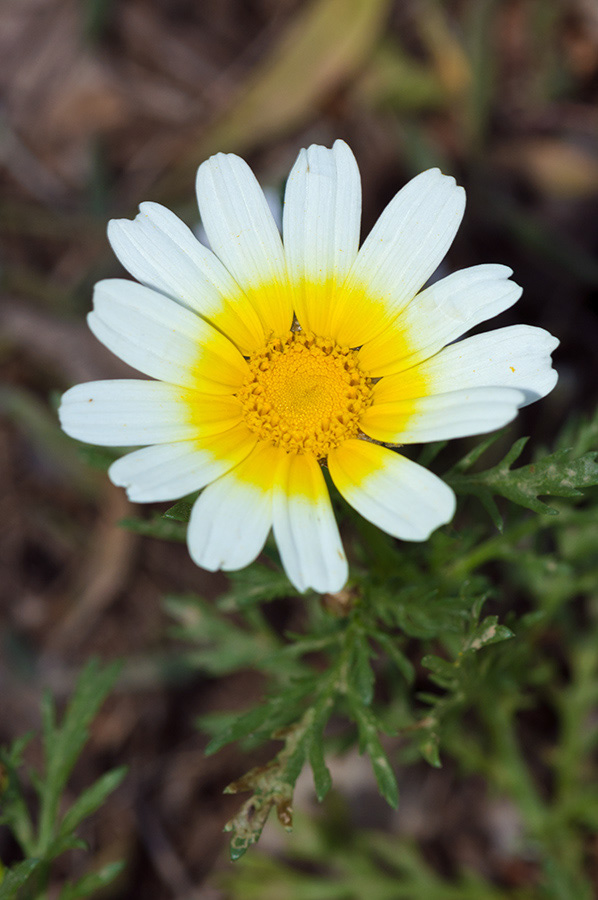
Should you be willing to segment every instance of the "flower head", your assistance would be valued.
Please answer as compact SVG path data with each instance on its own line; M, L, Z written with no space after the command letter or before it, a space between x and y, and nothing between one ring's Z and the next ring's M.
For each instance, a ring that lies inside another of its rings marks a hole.
M288 577L299 590L335 591L344 585L349 571L321 467L325 463L339 492L364 517L397 538L420 541L454 516L454 493L438 477L389 447L484 433L509 423L520 407L549 393L557 380L549 358L558 342L543 329L518 324L454 342L472 327L510 307L522 294L505 265L481 265L458 271L422 290L450 247L464 213L465 191L435 168L418 175L394 197L359 250L361 195L358 167L348 146L339 140L331 150L316 145L301 151L286 185L282 240L260 187L246 163L234 155L218 154L200 166L196 180L199 208L211 251L170 211L155 203L143 203L135 220L112 220L107 233L117 257L139 283L115 278L97 283L89 324L96 337L122 359L153 380L104 381L78 385L64 394L59 415L65 432L83 441L105 445L142 446L111 465L109 477L137 502L173 500L203 488L194 505L188 531L189 552L197 564L209 570L242 568L258 556L272 527Z

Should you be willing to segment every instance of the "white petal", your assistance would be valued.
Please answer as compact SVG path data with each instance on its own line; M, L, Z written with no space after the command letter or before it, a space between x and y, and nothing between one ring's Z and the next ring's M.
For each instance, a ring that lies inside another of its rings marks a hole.
M251 452L256 442L244 425L239 425L224 433L198 440L156 445L143 448L132 452L113 463L108 473L113 483L126 488L129 499L135 502L151 502L177 499L202 488L224 474L240 462Z
M475 387L414 399L383 403L374 402L364 415L361 424L362 430L371 437L382 442L402 444L436 441L486 433L502 427L515 418L518 408L526 401L523 392L511 388Z
M452 490L435 475L417 464L389 449L361 440L349 440L329 454L328 461L331 476L339 491L352 506L366 519L393 536L404 540L425 541L435 529L451 520L455 509L455 497Z
M140 211L134 220L116 219L110 221L108 227L108 237L113 249L123 266L140 282L168 296L187 307L208 316L222 306L223 297L233 295L239 290L233 278L219 260L197 240L191 230L171 211L157 203L146 202L139 205Z
M140 282L217 323L219 328L244 349L253 348L263 341L263 332L256 315L248 302L242 303L242 292L230 274L217 257L199 242L192 232L174 213L157 203L145 202L140 205L140 212L134 220L112 220L108 226L108 238L120 262Z
M285 570L290 580L300 592L312 588L321 593L339 591L348 578L348 567L327 489L320 466L312 456L288 454L284 457L278 474L274 500L273 524L274 534Z
M479 323L497 315L514 304L521 297L522 289L508 278L513 271L504 265L485 264L458 271L437 282L417 295L382 334L361 348L359 357L361 366L375 377L379 377L401 371L433 355Z
M194 505L191 515L187 537L190 555L196 564L210 571L239 569L251 563L261 552L272 523L272 487L281 451L261 442L242 463L222 477L207 486Z
M240 158L232 154L219 153L203 163L197 173L197 194L201 217L210 245L251 300L266 330L281 334L286 332L292 324L292 300L286 287L286 269L281 238L262 190L248 165ZM265 299L260 293L264 285L270 286L268 295Z
M179 441L197 436L197 428L189 419L188 410L181 398L181 388L159 382L129 379L93 382L77 385L66 392L62 397L59 415L62 428L70 436L89 443L110 446L129 446Z
M149 376L183 386L198 388L217 392L229 391L239 386L246 375L246 365L240 353L232 343L206 321L151 289L130 281L113 279L99 282L94 290L94 311L87 316L90 329L110 350L130 365Z
M361 189L359 171L354 156L346 144L339 139L330 150L315 144L301 151L287 181L283 213L283 227L284 245L289 277L296 286L296 312L303 327L321 334L328 334L328 308L334 300L335 286L343 281L356 256L359 244L361 209ZM310 287L314 282L318 284L327 283L329 290L327 297L318 296L317 304L309 302L314 295Z
M551 366L551 353L559 346L559 341L547 331L537 327L520 324L495 330L468 338L451 345L423 364L421 368L435 393L485 385L511 387L522 391L524 395L522 406L533 402L547 395L554 387L558 379L558 374Z
M544 396L554 387L558 375L551 367L550 354L558 344L557 340L545 330L530 326L516 325L471 337L447 347L433 357L402 372L382 378L373 388L373 404L362 416L361 425L364 432L379 441L402 443L436 440L485 433L506 424L515 416L517 409Z
M361 324L361 338L356 345L356 323L348 321L345 329L338 332L338 341L357 347L376 336L412 299L436 269L452 243L461 221L465 206L465 194L452 177L445 176L437 169L431 169L415 177L398 193L385 209L361 248L348 278L347 286L353 286L357 296L364 290L375 304L376 312Z

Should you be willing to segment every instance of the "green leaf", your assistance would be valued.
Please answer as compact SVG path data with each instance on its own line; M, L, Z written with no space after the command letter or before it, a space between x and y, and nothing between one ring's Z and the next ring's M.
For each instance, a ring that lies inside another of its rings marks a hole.
M81 878L74 885L66 885L62 890L59 896L59 900L79 900L79 898L87 898L94 892L108 885L113 882L123 869L126 864L122 861L105 864L102 868L95 872L87 874Z
M296 719L304 707L304 699L312 691L317 680L317 675L292 687L288 686L284 691L268 698L262 705L237 716L236 720L227 727L209 743L205 751L206 755L211 755L227 744L247 737L251 735L263 739L269 737L275 732L287 726Z
M254 789L253 795L224 827L224 831L233 833L230 845L231 860L236 861L246 852L248 848L259 840L264 826L272 809L276 808L279 820L286 830L292 830L292 785L284 780L284 767L276 758L269 766L254 769L238 782L229 785L225 792L230 793Z
M133 517L127 517L119 521L119 526L143 536L152 537L158 539L184 543L186 540L186 526L180 522L169 519L165 519L161 514L157 513L150 519L144 519Z
M77 826L103 804L108 795L121 783L127 772L127 766L122 766L106 773L80 795L66 813L61 822L59 836L61 837L74 831Z
M247 627L240 627L228 617L217 610L212 605L193 595L170 595L165 598L163 604L168 613L181 623L170 631L175 637L198 644L198 648L193 657L194 665L214 675L222 675L241 669L270 669L276 664L268 662L270 657L279 648L278 639L268 631L262 630L256 633L255 629Z
M481 473L464 475L459 473L471 465L471 453L446 476L447 481L457 493L475 495L485 506L497 526L502 530L502 521L492 495L499 495L535 512L556 515L558 511L540 500L539 496L577 497L583 495L580 489L598 484L597 451L587 452L577 458L572 458L572 449L561 449L534 463L514 469L510 468L523 451L528 438L520 438L512 447L501 462L492 468Z
M299 595L299 592L292 587L284 571L273 569L260 563L256 563L246 568L235 572L228 573L231 584L230 590L225 593L219 602L219 607L224 609L231 608L240 608L262 602Z
M410 661L396 644L396 639L391 638L389 635L377 630L374 634L374 638L379 645L384 649L392 662L401 673L409 685L413 684L415 677L415 670L413 665Z
M440 686L444 688L452 688L456 683L458 676L454 663L451 663L446 660L434 655L427 655L422 658L422 664L432 672L431 679Z
M35 858L24 860L18 863L13 867L0 874L1 879L0 884L0 900L13 900L16 898L20 888L24 886L43 860Z
M505 436L507 429L503 429L491 434L477 444L454 466L451 472L455 472L464 473L474 466L480 457L495 443Z
M325 693L313 707L313 714L311 722L306 714L306 719L309 723L307 730L308 738L308 756L313 776L317 799L321 803L333 784L330 772L325 762L324 751L324 730L332 712L334 701L331 690Z
M189 522L194 501L186 499L181 499L175 504L163 513L163 518L175 520L175 521L185 523L185 524Z
M83 850L85 851L89 849L88 845L85 840L71 833L56 838L50 842L46 855L46 859L53 859L70 850Z
M313 735L309 748L309 760L313 775L314 785L318 801L321 803L332 786L332 778L325 761L323 738L322 733Z
M463 610L464 602L461 597L441 596L438 588L424 593L421 589L412 592L405 590L396 599L393 605L392 612L394 618L403 632L411 637L427 639L448 633L462 633Z
M61 725L57 726L53 701L47 695L43 703L43 739L45 759L45 774L40 786L40 799L41 803L39 832L35 855L46 856L58 823L58 809L61 795L74 765L88 737L88 728L116 679L120 668L118 664L111 665L102 670L96 660L91 660L80 675L74 694L67 707Z
M513 632L507 627L503 625L498 625L498 616L489 616L484 619L466 639L462 648L462 652L465 653L478 650L485 646L503 641L513 637Z
M424 467L428 468L448 443L447 440L433 442L423 445L417 460L418 464Z
M29 734L14 741L10 748L0 748L0 802L1 806L0 823L9 827L25 855L31 855L34 841L34 830L28 807L23 794L17 770L23 765L23 752L33 735Z
M364 705L369 706L372 702L375 680L375 676L370 663L371 649L368 641L365 635L361 634L356 634L353 641L351 661L349 668L349 679L354 689Z
M379 721L369 709L361 705L358 698L349 696L350 709L358 728L360 752L369 754L372 767L380 792L389 805L396 809L398 805L398 788L396 777L378 737L378 731L381 730Z
M420 734L419 747L420 753L425 761L434 768L442 768L439 752L439 735L433 728L429 728Z

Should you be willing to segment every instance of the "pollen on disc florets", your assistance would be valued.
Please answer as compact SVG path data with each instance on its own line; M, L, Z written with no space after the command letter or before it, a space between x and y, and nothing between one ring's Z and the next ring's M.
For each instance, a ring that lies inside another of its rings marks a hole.
M371 402L372 381L359 367L356 351L336 345L334 341L316 336L312 333L299 331L271 341L262 349L254 353L248 360L250 374L238 393L247 425L262 440L269 441L291 452L308 453L322 459L343 441L358 436L360 418Z

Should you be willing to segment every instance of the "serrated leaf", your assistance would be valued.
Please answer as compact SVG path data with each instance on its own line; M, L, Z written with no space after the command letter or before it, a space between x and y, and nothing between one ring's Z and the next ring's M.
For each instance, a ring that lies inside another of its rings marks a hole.
M14 900L17 896L19 891L27 882L31 876L42 862L40 859L34 858L23 860L4 872L0 886L0 900Z
M349 698L351 711L358 728L360 752L368 754L380 792L389 805L396 809L398 805L398 787L396 777L378 737L378 731L381 730L379 721L369 709L360 705L358 698Z
M500 516L492 495L499 495L535 512L556 515L558 511L539 499L540 496L577 497L582 495L581 489L598 484L597 451L588 452L575 459L571 459L572 449L561 449L534 463L514 469L510 468L522 452L528 439L522 438L517 441L499 464L483 472L470 475L459 474L459 465L445 478L457 493L476 495L485 506L497 526L502 530Z
M313 689L316 678L310 680L293 687L287 687L284 693L278 694L265 700L263 704L237 716L237 718L208 744L205 751L206 755L211 755L227 744L254 735L269 737L275 732L289 725L300 713L302 701Z
M225 826L224 831L233 833L230 844L230 856L232 861L236 861L254 844L259 840L264 826L272 809L276 809L278 819L286 830L292 830L292 786L284 781L279 767L275 761L269 766L254 770L243 780L249 780L253 775L255 782L255 793L241 808L238 812ZM252 788L243 786L243 791Z
M60 727L56 723L53 702L46 696L43 708L43 738L45 761L45 775L40 787L40 797L41 805L39 834L35 853L39 856L46 855L56 828L58 808L61 795L71 771L88 737L88 728L116 679L121 666L115 663L101 670L96 660L91 660L80 675L73 695L67 707Z
M292 798L294 786L308 755L309 747L315 732L325 720L331 701L326 696L320 700L318 716L316 707L308 708L299 721L278 736L285 741L285 746L269 764L255 768L225 789L226 794L251 790L253 795L227 824L224 830L233 832L230 850L232 860L240 858L252 844L256 843L272 808L276 808L278 819L287 832L292 829Z
M27 732L27 733L15 739L8 749L0 747L0 760L4 761L6 764L15 769L22 765L24 751L34 737L34 732ZM2 789L0 785L0 795Z
M210 741L204 751L206 756L212 755L228 744L247 737L259 730L270 730L281 726L277 719L273 705L267 703L262 706L254 708L236 717L234 721L224 727L222 731Z
M193 662L197 668L218 676L242 669L253 669L268 670L276 669L275 653L279 648L276 637L269 632L238 626L228 617L200 598L190 595L168 595L163 602L166 611L181 624L170 630L173 636L197 644L198 648L193 655Z
M461 598L441 596L436 589L427 593L415 594L410 597L405 595L404 601L398 597L393 606L393 615L401 630L411 637L427 639L450 632L455 633L462 633L463 602Z
M67 811L62 820L59 833L61 837L74 831L79 824L101 806L109 794L121 783L127 772L127 766L122 766L106 773L80 795Z
M194 718L194 723L195 727L209 736L215 736L230 728L234 724L238 717L238 713L228 711L224 712L218 711L208 712Z
M66 885L62 890L59 896L59 900L78 900L89 897L92 893L108 885L113 882L123 869L126 864L122 861L117 861L105 865L97 871L87 874L81 878L73 885Z
M503 641L513 637L513 632L507 627L503 625L498 625L498 616L488 616L476 627L472 634L468 636L463 645L462 651L464 653L478 650L485 646Z

